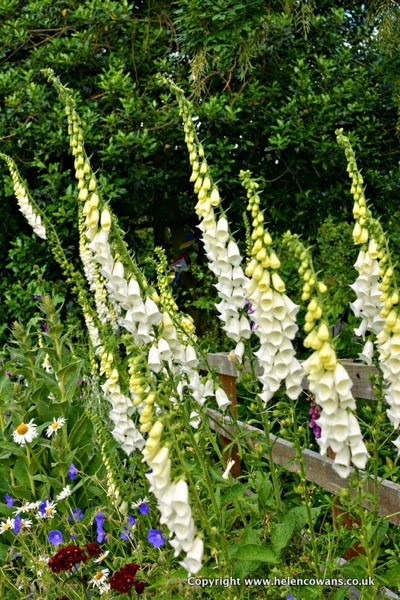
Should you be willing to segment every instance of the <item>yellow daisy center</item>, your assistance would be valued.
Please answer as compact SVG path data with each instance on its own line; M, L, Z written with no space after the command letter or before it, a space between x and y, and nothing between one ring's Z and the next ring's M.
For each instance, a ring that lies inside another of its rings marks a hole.
M53 508L49 506L47 507L46 507L45 511L47 515L49 515L53 513Z
M99 580L103 577L103 571L100 571L95 574L94 579L98 581Z
M52 423L51 426L52 429L55 430L59 427L59 423L60 422L56 421Z
M16 429L17 433L20 435L24 435L28 432L29 428L25 423L21 423Z

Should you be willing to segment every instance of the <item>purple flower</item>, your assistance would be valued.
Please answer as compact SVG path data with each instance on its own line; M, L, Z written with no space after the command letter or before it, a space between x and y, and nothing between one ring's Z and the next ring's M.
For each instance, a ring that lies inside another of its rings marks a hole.
M144 515L149 513L150 511L149 506L145 503L141 503L139 506L139 512Z
M78 507L71 509L69 516L68 515L68 520L71 521L78 522L78 521L83 519L84 518L84 514L80 508Z
M156 548L158 548L165 544L165 540L161 531L154 529L150 529L148 534L147 539L152 546Z
M41 330L46 333L49 332L49 329L47 325L45 324L47 323L41 322L40 325Z
M13 532L15 535L20 531L21 527L21 517L18 513L18 515L16 515L14 522Z
M126 540L130 537L129 526L130 528L134 527L135 523L135 519L132 515L128 515L128 525L123 527L123 531L119 534L119 537L124 540Z
M315 425L313 429L313 432L316 439L320 439L321 435L321 428L317 425Z
M258 329L258 325L256 323L252 323L251 328L251 332L253 332Z
M68 477L72 480L76 478L78 472L77 469L73 463L71 463L71 464L68 471Z
M5 494L4 498L5 498L6 503L7 507L11 508L13 505L13 499L9 494Z
M10 371L6 370L5 373L7 377L11 378L13 375Z
M98 543L101 543L105 538L105 536L103 528L104 518L104 514L100 511L95 517L96 526L97 534L97 539Z
M53 530L49 532L48 537L49 542L53 545L56 546L62 543L63 541L63 537L62 533L58 530Z
M38 294L34 294L36 295L33 295L33 299L36 300L40 300L42 299L42 295Z

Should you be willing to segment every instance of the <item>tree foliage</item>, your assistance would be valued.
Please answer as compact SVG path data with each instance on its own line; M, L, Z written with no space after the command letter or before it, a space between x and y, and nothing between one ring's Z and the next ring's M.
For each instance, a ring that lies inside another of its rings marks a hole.
M159 72L171 77L187 90L192 88L199 118L198 126L233 219L240 228L244 204L237 177L240 168L250 169L269 191L263 199L272 227L283 232L288 227L314 241L319 226L329 215L337 222L351 219L343 159L334 139L335 128L344 126L361 158L361 167L369 183L368 194L386 223L395 209L399 182L398 165L399 143L396 134L396 105L393 99L394 79L387 77L382 42L376 32L385 13L368 9L362 4L348 8L345 2L230 0L208 1L178 0L172 4L163 0L61 2L32 0L26 1L0 1L0 104L0 139L3 151L13 157L62 234L67 236L71 259L76 260L75 188L70 173L71 162L66 145L65 122L61 105L40 74L40 68L52 66L61 80L72 85L85 126L85 136L104 192L128 232L127 241L139 255L149 237L168 248L171 259L178 254L186 233L194 232L193 200L188 183L189 168L174 98L156 85L155 75ZM31 235L13 205L11 183L3 171L5 185L0 187L3 216L0 232L0 243L3 250L1 277L25 286L21 273L10 274L6 257L12 239ZM42 267L48 258L44 244L23 241L31 263Z

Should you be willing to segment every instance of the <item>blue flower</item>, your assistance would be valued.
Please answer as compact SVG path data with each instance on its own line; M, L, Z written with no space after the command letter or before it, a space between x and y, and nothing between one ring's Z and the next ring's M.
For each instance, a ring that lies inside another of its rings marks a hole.
M46 509L50 503L51 502L47 499L40 503L38 509L41 515L46 515Z
M9 508L13 506L13 499L9 494L5 494L4 499L5 497L6 504Z
M158 548L165 544L165 540L161 531L154 529L150 529L148 534L147 539L152 546L156 548Z
M71 463L71 464L68 471L68 476L70 479L71 480L75 479L75 476L76 478L78 472L77 469L73 463Z
M21 527L21 516L18 514L17 514L14 521L13 533L16 534L20 531Z
M150 510L149 506L145 503L141 503L139 506L139 512L144 515L149 513L150 511Z
M73 521L78 522L78 521L83 519L84 518L84 514L80 508L78 507L71 509L68 519L69 521Z
M62 543L63 541L63 537L62 533L58 530L53 530L49 532L48 537L49 542L53 545L56 546Z
M128 525L123 527L123 531L119 534L119 537L124 540L127 540L130 536L129 528L133 528L135 525L135 519L132 515L128 515Z
M104 519L104 515L101 511L95 517L96 526L97 534L97 539L98 543L99 543L103 542L105 538L105 534L103 528Z

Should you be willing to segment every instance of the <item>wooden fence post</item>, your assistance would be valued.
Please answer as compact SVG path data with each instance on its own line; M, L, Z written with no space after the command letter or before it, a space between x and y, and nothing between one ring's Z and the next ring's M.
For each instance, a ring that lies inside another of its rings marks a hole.
M236 377L224 374L218 374L221 385L231 401L230 410L232 415L236 420L237 416L237 404L236 381ZM240 477L241 471L240 459L238 452L238 447L235 445L231 446L230 450L225 451L226 446L232 443L230 439L221 435L220 436L221 446L227 461L232 458L235 462L230 472L234 478Z

